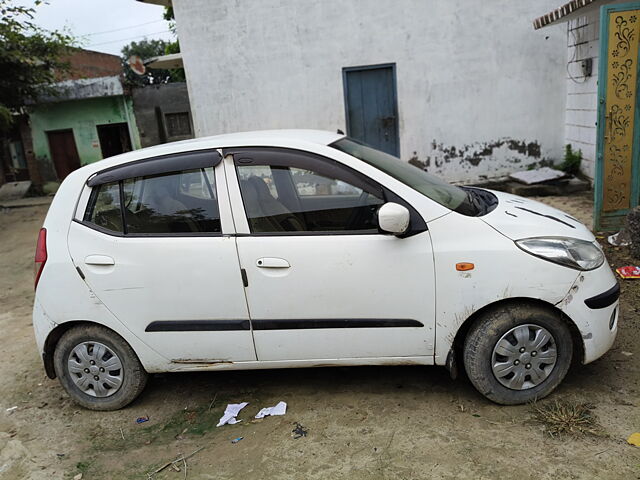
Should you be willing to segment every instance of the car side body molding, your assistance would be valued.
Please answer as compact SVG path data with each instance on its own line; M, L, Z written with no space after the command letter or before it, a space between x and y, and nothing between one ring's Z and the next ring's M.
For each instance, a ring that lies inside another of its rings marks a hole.
M303 320L291 319L273 320L251 320L253 330L279 330L312 329L361 328L396 328L409 327L420 328L424 327L422 322L411 319L307 319ZM148 332L185 331L217 331L250 330L250 320L174 320L172 321L155 321L150 323L144 331Z

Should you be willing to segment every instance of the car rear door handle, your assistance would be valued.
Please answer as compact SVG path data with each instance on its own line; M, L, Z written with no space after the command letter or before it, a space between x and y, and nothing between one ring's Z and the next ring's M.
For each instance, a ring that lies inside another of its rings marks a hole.
M274 257L264 257L260 258L256 261L256 265L260 268L289 268L290 266L289 262L285 259Z
M115 261L112 257L104 255L90 255L85 258L85 264L90 265L100 265L104 266L115 265Z

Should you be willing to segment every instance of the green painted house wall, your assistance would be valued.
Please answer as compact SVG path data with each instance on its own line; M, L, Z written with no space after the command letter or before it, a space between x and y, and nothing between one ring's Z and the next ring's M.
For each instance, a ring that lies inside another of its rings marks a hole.
M72 129L81 165L85 165L103 159L96 125L119 123L128 123L133 150L140 148L140 139L133 113L133 104L129 97L117 96L110 97L93 98L42 104L32 107L30 114L30 121L33 140L34 155L39 163L40 170L46 180L56 180L57 176L53 164L46 132L51 131Z

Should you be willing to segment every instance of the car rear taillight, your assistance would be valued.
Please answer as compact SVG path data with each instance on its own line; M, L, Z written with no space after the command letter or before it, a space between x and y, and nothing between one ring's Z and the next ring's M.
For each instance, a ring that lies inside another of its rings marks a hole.
M41 275L43 269L47 259L46 236L46 228L41 228L39 232L35 255L35 259L34 270L35 276L34 289L36 288Z

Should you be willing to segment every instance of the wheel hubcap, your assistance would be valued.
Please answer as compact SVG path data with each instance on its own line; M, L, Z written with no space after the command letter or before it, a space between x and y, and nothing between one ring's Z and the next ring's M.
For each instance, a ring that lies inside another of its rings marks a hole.
M106 345L96 342L83 342L73 349L68 360L68 370L71 378L80 390L93 397L107 397L117 392L123 383L123 370L121 361L115 353Z
M557 358L557 352L555 340L547 329L530 323L512 328L499 339L494 348L492 356L492 371L497 380L506 387L513 390L524 390L532 388L543 382L551 373L555 366Z

